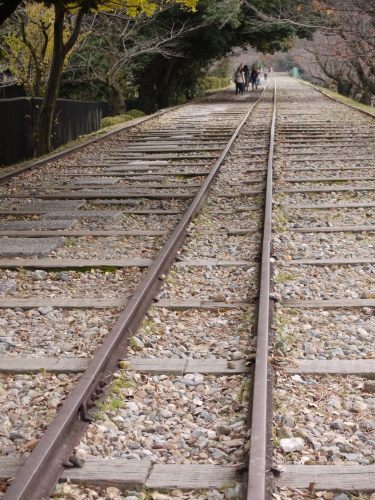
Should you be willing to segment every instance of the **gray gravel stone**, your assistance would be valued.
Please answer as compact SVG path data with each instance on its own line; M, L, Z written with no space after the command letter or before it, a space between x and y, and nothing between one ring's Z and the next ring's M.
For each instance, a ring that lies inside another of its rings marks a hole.
M194 446L200 449L201 450L207 447L209 443L209 440L203 436L199 436Z
M344 420L338 419L334 421L330 423L330 425L332 429L340 430L344 430L343 421Z
M222 451L216 448L209 448L209 451L215 460L220 460L224 458L224 459L228 457L228 455Z
M132 450L136 450L141 448L141 444L136 442L129 442L127 446Z
M12 280L0 280L0 293L1 295L14 292L17 288L17 283Z
M38 310L41 314L45 315L51 312L52 310L53 312L53 308L48 306L49 307L42 307L38 308Z
M336 495L331 499L333 500L350 500L350 497L344 493L339 493L341 494Z
M133 412L139 412L139 408L137 404L133 402L126 402L125 407L126 405L126 409L127 408Z
M48 273L46 271L42 270L36 270L32 275L32 279L36 281L45 279L47 277Z
M365 420L367 421L362 422L360 426L360 429L366 431L370 431L375 430L375 421L373 420Z
M302 438L298 437L296 438L289 438L281 439L280 442L280 448L286 453L302 450L304 447L304 441Z
M220 493L217 491L213 491L208 495L207 500L223 500L224 496Z
M230 426L222 425L218 425L217 428L217 432L218 430L219 434L225 435L229 435L231 432L231 428Z
M341 453L341 457L342 457L349 461L361 462L363 459L364 458L362 454L348 453Z
M367 380L364 382L364 386L363 388L364 392L375 393L375 380Z
M224 294L222 293L217 293L213 295L213 300L217 302L225 302L226 300L226 298Z
M227 490L225 494L228 499L235 499L242 498L242 485L236 485L236 487L231 489Z
M294 418L288 415L283 415L282 420L281 420L284 426L292 428L294 428L296 424Z
M302 344L302 347L305 353L308 354L316 354L316 350L312 344L307 342L306 342Z

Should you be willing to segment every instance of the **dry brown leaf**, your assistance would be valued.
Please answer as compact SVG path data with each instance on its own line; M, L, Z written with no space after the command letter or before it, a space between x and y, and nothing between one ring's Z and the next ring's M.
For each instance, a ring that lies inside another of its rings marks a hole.
M33 450L37 445L39 443L40 439L33 439L29 441L25 444L25 449L29 450Z

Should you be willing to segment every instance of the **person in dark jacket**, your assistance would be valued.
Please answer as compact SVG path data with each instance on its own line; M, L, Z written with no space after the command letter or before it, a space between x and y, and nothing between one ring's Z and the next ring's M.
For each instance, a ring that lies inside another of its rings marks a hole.
M252 85L252 90L257 90L257 81L259 74L259 73L255 66L253 66L250 76L250 80Z
M243 69L244 76L245 80L245 84L244 85L246 90L248 91L249 87L250 71L247 65L245 65Z

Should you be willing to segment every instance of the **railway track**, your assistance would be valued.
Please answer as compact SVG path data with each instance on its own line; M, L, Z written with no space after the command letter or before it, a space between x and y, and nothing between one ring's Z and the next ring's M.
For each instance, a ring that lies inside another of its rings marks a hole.
M273 92L268 88L259 103L260 91L235 99L229 91L205 102L186 106L134 127L35 169L12 178L2 189L0 236L3 299L0 300L4 329L0 362L3 408L1 475L6 498L47 498L60 476L82 486L79 494L86 498L90 488L97 488L102 498L109 498L116 489L187 489L195 499L202 487L212 499L220 495L218 487L234 498L240 494L248 434L248 406L251 364L255 346L255 309L265 169L267 159ZM59 484L53 497L67 498L73 485ZM193 327L190 342L183 341L183 332ZM210 193L209 189L226 157Z
M375 405L373 377L375 369L374 271L373 153L374 121L284 76L278 80L277 109L273 101L273 81L248 117L244 115L261 93L236 99L229 93L177 109L36 170L16 177L2 189L2 289L4 297L0 302L4 332L0 362L4 406L0 466L6 498L47 498L60 477L52 498L203 499L216 500L245 497L251 500L321 498L333 500L370 499L375 489Z
M274 464L282 473L275 480L275 498L329 498L344 500L355 498L372 499L375 488L373 409L374 405L372 377L374 373L373 338L374 331L373 257L372 246L374 238L373 189L374 159L373 142L375 131L373 119L313 92L311 88L293 82L287 92L283 89L279 92L275 161L273 256L273 297L276 302L273 321L274 337L274 423L273 432Z

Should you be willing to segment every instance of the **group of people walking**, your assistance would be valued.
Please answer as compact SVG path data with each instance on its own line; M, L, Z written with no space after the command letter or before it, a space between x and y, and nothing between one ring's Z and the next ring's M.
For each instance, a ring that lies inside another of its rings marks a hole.
M260 85L259 73L255 66L253 66L251 72L246 64L244 67L241 63L237 69L234 76L234 81L236 85L236 94L244 94L244 90L249 90L249 85L251 82L252 90L257 90L258 85Z

